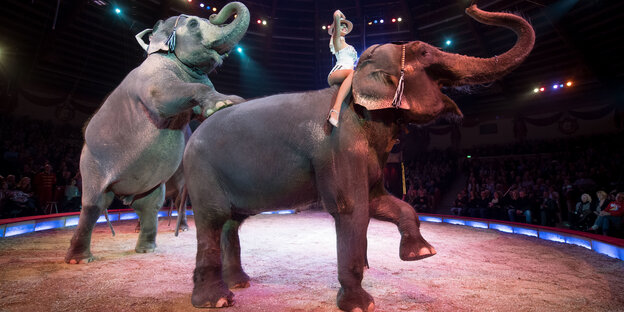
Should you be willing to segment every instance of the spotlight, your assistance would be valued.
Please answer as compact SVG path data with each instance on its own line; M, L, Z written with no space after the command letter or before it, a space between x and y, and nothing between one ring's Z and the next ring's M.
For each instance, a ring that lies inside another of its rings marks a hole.
M539 88L535 88L533 91L534 93L538 93L539 92Z
M242 53L243 51L242 47L237 47L236 51L239 53Z
M400 16L397 20L398 22L402 22L402 18Z
M573 81L568 81L566 84L566 86L571 87L573 83L571 82Z
M257 24L261 24L262 22L262 20L258 19L257 22Z
M216 9L218 8L214 7L213 6L212 11L216 12L218 10Z
M262 20L262 25L266 25L265 26L267 25L267 21L266 20Z
M368 25L372 25L374 23L372 22L368 22Z
M394 23L396 22L396 18L392 18L391 22Z
M205 8L208 10L212 9L211 8L208 4Z
M545 90L544 86L543 88L542 86L539 90L540 92L544 92Z
M554 89L558 89L559 85L558 84L554 84L552 88Z
M377 24L378 22L378 20L374 20L373 23Z
M117 8L115 8L115 13L117 14L121 14L121 9Z
M200 3L200 7L203 8L205 7L204 3Z
M193 2L191 1L193 0L188 0L189 3Z
M564 87L564 84L560 84L559 87L562 88Z
M445 44L448 46L450 46L452 43L452 41L450 40L446 40Z
M326 30L327 28L324 24L322 27L323 30Z
M384 23L384 20L382 19L378 22L383 23Z

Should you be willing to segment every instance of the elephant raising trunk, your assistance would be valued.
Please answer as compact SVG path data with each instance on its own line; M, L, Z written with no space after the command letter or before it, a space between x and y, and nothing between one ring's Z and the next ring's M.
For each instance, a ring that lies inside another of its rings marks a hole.
M523 62L532 49L535 41L535 34L529 23L521 17L509 13L491 12L482 11L473 5L466 9L466 13L478 22L489 25L506 27L512 30L518 35L518 39L515 45L509 50L501 55L488 58L478 58L449 53L441 52L444 55L442 64L456 74L457 79L450 82L453 85L461 85L483 83L490 82L500 78L510 72L516 67Z
M212 48L220 54L226 53L234 48L235 44L239 42L244 35L248 27L250 19L250 14L247 8L241 2L232 2L223 7L221 11L217 14L214 14L209 17L209 21L214 25L221 25L229 19L232 14L236 14L236 16L232 22L220 28L221 35L218 40L213 43Z

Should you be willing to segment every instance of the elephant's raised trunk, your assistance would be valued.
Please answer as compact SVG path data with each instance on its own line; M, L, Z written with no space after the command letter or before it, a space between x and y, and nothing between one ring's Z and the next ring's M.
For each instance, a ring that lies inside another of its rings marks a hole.
M220 26L221 37L212 44L212 48L216 51L221 54L225 53L233 49L236 44L240 41L246 32L250 21L250 14L246 6L239 2L231 2L224 6L218 14L214 14L209 17L209 19L212 24ZM235 19L229 24L221 26L224 22L230 18L234 14L236 14Z
M442 63L453 72L458 79L451 82L452 85L459 85L483 83L494 81L508 73L524 61L532 49L535 41L535 34L529 23L521 17L508 13L497 13L482 11L473 5L466 9L466 13L479 22L485 24L505 27L511 29L518 35L518 39L513 47L502 55L489 58L479 58L443 52Z

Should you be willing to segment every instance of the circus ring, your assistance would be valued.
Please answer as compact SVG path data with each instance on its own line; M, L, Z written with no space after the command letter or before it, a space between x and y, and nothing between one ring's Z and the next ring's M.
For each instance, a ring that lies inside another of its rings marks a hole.
M375 299L377 311L624 311L624 241L558 229L494 221L421 214L423 236L437 249L437 256L414 262L402 262L398 256L400 235L393 224L371 220L368 231L368 257L370 268L365 271L363 286ZM160 218L156 253L138 254L134 252L137 235L134 231L136 214L123 210L109 213L117 234L114 238L105 222L98 224L93 234L92 250L97 260L85 265L69 265L62 262L78 216L74 214L61 214L18 220L2 220L0 244L0 311L193 311L190 301L196 246L194 219L189 217L190 231L173 236L175 220L169 226L167 218ZM223 311L336 311L335 298L339 285L337 280L334 220L325 212L305 211L288 215L260 215L249 218L240 229L243 266L251 278L251 288L235 290L235 306Z

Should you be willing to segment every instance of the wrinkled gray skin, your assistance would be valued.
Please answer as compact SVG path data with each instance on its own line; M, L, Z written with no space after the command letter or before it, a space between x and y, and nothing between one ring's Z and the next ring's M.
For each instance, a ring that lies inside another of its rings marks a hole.
M85 130L85 143L81 154L80 169L83 179L82 212L65 259L69 263L90 262L93 258L90 249L91 233L100 213L109 206L115 194L131 206L138 214L141 222L141 228L135 251L140 252L151 252L156 248L157 211L164 204L165 184L180 164L185 144L183 130L188 123L193 106L199 106L205 115L209 115L221 107L242 101L241 97L224 95L217 92L206 75L222 62L223 55L232 49L245 33L249 23L249 12L242 3L234 2L225 6L218 15L211 16L210 21L192 16L173 17L157 23L151 34L147 58L141 65L129 73L116 89L111 93L89 122ZM177 18L178 19L175 50L172 54L166 42L172 31ZM223 24L232 14L239 14L230 24Z
M174 208L178 208L178 217L179 221L176 222L176 237L179 230L184 231L189 231L186 214L186 205L181 204L186 202L187 195L183 195L184 183L183 166L181 162L179 166L174 173L165 184L165 200L169 199L173 200L169 212L169 217ZM192 133L190 127L187 125L184 130L185 143L186 141L187 143ZM140 219L135 228L135 232L140 232Z
M503 55L488 60L446 53L423 42L406 43L405 91L401 108L366 110L358 99L368 106L389 107L399 80L402 46L391 44L373 46L364 52L355 71L353 86L355 102L344 103L338 128L333 129L326 121L327 112L337 91L336 87L318 91L276 95L250 101L224 109L202 123L191 137L184 154L185 178L194 210L198 243L192 303L195 307L221 307L232 305L233 294L228 288L249 286L249 278L241 267L238 228L246 217L265 211L313 202L318 199L335 220L337 239L338 279L341 285L337 298L338 308L348 311L373 311L374 299L361 287L367 244L366 233L370 217L396 223L401 234L400 258L404 260L418 260L435 254L435 250L421 237L417 215L409 204L390 195L384 190L382 171L391 148L401 129L399 121L426 123L446 114L462 115L456 105L440 92L440 87L492 81L504 75L523 61L533 47L534 33L530 25L521 18L510 14L482 12L474 6L466 11L479 22L512 28L519 36L515 46Z

